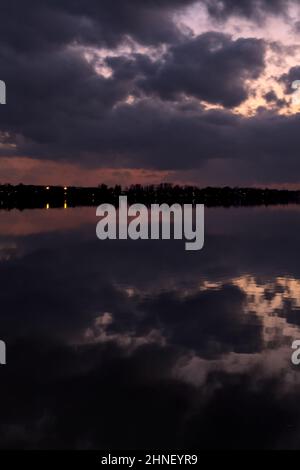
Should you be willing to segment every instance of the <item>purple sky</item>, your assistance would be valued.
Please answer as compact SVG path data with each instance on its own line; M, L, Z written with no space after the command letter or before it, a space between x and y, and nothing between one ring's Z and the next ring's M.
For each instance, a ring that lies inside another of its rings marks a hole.
M299 138L300 134L300 108L292 88L293 81L300 79L300 9L297 2L281 0L201 0L149 0L95 1L5 0L1 3L0 56L0 78L7 83L7 104L0 106L0 182L91 185L103 182L111 184L174 182L204 185L263 185L283 187L298 187L300 182Z

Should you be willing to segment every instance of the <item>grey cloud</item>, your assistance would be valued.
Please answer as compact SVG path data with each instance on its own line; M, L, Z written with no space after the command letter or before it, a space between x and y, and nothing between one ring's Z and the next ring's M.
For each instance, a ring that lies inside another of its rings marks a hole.
M84 1L58 0L30 0L25 3L18 0L4 0L1 5L1 21L0 42L15 50L26 52L50 49L72 43L95 45L99 46L104 45L115 46L129 36L141 43L152 44L174 41L180 33L172 17L173 13L191 4L195 0L148 0L143 2L136 0L117 1L103 0L99 1L95 0Z
M294 180L298 170L299 116L277 116L275 112L279 102L275 100L274 113L263 112L254 117L245 118L223 110L205 111L198 101L203 100L230 108L244 101L250 95L245 80L258 78L264 67L264 41L244 37L234 40L225 35L212 32L196 37L183 36L176 30L174 35L164 39L156 31L160 24L174 26L171 13L183 6L183 2L162 0L140 3L132 0L118 5L106 2L37 2L33 0L25 5L14 0L3 7L3 27L0 32L0 62L1 78L7 82L8 93L6 106L0 107L1 142L16 145L1 148L1 155L12 154L79 163L83 166L114 166L179 170L192 170L201 168L209 161L218 159L245 163L253 166L253 176L287 182ZM111 78L105 78L96 73L93 64L86 61L75 44L117 44L127 35L144 43L170 41L166 54L155 60L143 53L107 58L107 64L114 70ZM17 30L12 28L16 10L22 20ZM153 38L142 36L148 32L145 22L152 27ZM125 99L132 94L136 100L129 106ZM161 18L156 24L149 12ZM285 161L284 169L280 163L284 156ZM110 34L114 37L110 39L105 34ZM232 2L229 10L234 11ZM107 26L98 27L101 22ZM276 98L268 95L269 100Z
M257 79L265 68L264 60L265 46L262 40L241 38L234 41L228 36L220 33L210 32L171 47L165 59L158 65L155 74L151 70L149 75L138 84L147 92L157 93L163 99L173 99L182 94L190 96L216 104L220 104L226 107L236 107L248 98L249 92L246 83L246 79Z
M265 94L264 97L267 103L271 104L279 108L284 107L282 106L288 105L287 101L285 99L281 99L279 98L274 90L271 90Z
M207 7L208 11L212 17L221 20L229 18L231 16L237 16L249 18L258 21L262 20L266 14L287 14L288 5L292 2L288 0L211 0L204 0L204 2Z

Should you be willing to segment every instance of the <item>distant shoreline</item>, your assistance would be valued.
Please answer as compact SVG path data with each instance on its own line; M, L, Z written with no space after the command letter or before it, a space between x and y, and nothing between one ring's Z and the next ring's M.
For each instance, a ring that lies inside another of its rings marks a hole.
M237 187L209 187L201 188L194 186L181 186L165 183L158 185L134 185L125 188L118 185L112 187L102 184L96 187L92 187L24 185L12 185L8 184L0 185L0 209L8 210L12 209L55 208L86 206L97 206L102 203L111 203L117 205L120 195L126 195L129 203L142 203L148 205L155 203L180 204L203 204L207 207L228 207L272 205L300 204L300 190L269 189Z

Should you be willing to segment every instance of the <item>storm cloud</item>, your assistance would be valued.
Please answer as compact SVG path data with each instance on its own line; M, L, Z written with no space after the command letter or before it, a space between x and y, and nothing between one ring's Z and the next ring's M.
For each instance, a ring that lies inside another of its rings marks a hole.
M264 60L265 46L262 40L252 39L239 39L235 41L228 36L220 33L210 32L180 43L171 47L165 57L155 63L146 63L141 61L140 56L136 59L136 73L144 76L137 84L146 94L153 93L157 95L163 100L177 100L181 94L230 108L238 105L247 99L249 91L246 84L247 79L257 79L264 69ZM119 77L126 77L126 72L131 66L130 60L113 58L107 62L117 69ZM119 74L122 69L123 75Z
M255 83L265 72L268 41L242 34L238 37L215 31L212 21L211 29L199 34L182 27L177 15L200 2L167 0L141 2L130 0L120 2L72 1L52 2L31 0L25 4L14 0L1 6L0 57L1 79L7 83L7 105L0 108L0 155L33 158L78 164L87 168L116 167L174 171L200 169L209 162L233 160L243 164L260 167L260 172L253 170L253 176L267 175L265 181L283 178L287 182L292 180L300 167L297 157L299 117L278 115L278 109L287 104L267 90L263 96L272 111L261 108L256 114L244 115L236 112L236 108L255 96ZM211 1L201 2L215 18L242 15L254 20L262 13L286 14L287 2L282 1L270 2L266 0L243 3L232 1L217 2ZM275 167L284 153L286 168L279 174Z
M292 2L288 0L251 0L247 1L235 0L204 0L205 3L211 16L219 20L226 19L231 16L237 16L249 18L249 17L255 20L262 20L266 14L284 14L288 6Z

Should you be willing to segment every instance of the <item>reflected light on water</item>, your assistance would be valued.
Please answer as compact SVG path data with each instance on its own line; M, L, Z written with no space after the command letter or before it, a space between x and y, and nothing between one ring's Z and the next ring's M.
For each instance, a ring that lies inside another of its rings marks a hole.
M96 220L95 208L0 211L0 276L1 334L11 349L11 362L3 391L3 400L11 405L0 410L0 422L4 429L11 429L0 446L14 448L21 442L22 448L57 446L80 447L84 441L91 448L113 448L116 444L130 448L153 446L212 448L260 447L291 448L299 446L300 418L298 399L300 392L300 369L291 365L291 344L294 339L300 339L300 261L298 257L300 218L298 209L266 209L208 210L206 216L206 246L196 254L186 253L176 242L124 241L99 242L95 233Z

